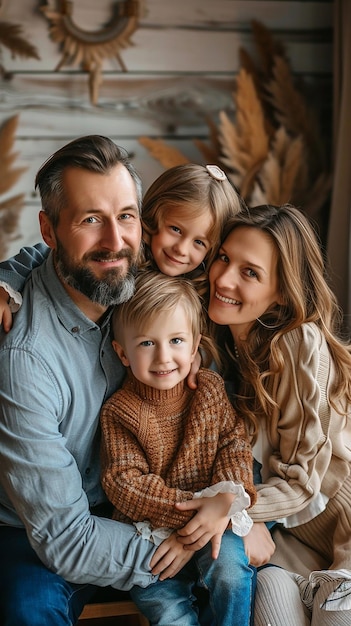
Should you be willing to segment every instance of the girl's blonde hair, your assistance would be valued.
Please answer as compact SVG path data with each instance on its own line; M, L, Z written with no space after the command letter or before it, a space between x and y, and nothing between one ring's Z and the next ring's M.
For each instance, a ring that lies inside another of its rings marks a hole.
M243 226L257 229L268 235L274 244L278 256L277 266L279 290L283 305L277 305L266 313L252 325L245 342L241 342L237 349L243 351L241 363L240 390L237 409L246 414L254 425L253 430L257 427L257 416L261 413L268 415L272 405L272 400L267 391L267 379L276 372L282 371L284 366L282 354L279 348L279 340L282 335L308 322L314 322L324 335L336 368L336 384L332 392L331 403L335 406L336 399L341 396L351 403L351 354L350 345L342 340L340 334L342 315L334 294L328 285L322 248L315 231L305 215L295 207L287 204L280 207L265 205L251 208L230 220L224 229L222 241L235 229ZM226 346L224 358L231 341L228 330L215 327L219 343ZM236 359L231 359L226 363L233 365Z
M135 326L141 333L165 311L172 311L180 304L183 308L190 323L195 343L201 334L200 348L204 364L207 368L212 361L219 362L218 353L214 342L208 334L206 326L206 318L202 302L192 282L182 277L170 277L158 271L145 270L140 272L135 281L135 292L132 298L126 302L116 307L113 314L112 323L114 338L123 345L123 329L131 325Z
M210 244L210 248L203 262L203 267L188 274L186 276L195 282L201 295L206 291L204 280L207 281L207 269L212 262L221 239L223 226L229 218L235 216L243 207L243 200L225 175L220 179L211 174L211 169L199 164L187 163L170 168L161 174L151 185L144 196L142 213L143 238L145 245L145 252L148 265L152 264L152 255L150 250L151 238L158 233L160 227L165 220L169 210L176 209L180 219L184 216L185 218L198 217L210 211L212 218L212 226L208 236Z

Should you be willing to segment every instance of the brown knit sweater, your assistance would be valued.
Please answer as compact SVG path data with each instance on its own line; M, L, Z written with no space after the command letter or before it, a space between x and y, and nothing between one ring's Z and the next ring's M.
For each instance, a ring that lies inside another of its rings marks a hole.
M176 502L192 499L194 492L224 480L232 480L243 485L254 504L256 497L252 473L252 453L243 420L236 416L226 394L223 381L220 376L212 371L203 369L198 372L198 388L193 392L184 381L169 391L159 391L140 383L130 374L127 378L122 389L116 392L104 405L101 412L102 442L102 484L107 496L114 506L114 518L128 523L149 520L153 528L167 527L174 529L181 527L192 517L193 512L179 512L173 507Z

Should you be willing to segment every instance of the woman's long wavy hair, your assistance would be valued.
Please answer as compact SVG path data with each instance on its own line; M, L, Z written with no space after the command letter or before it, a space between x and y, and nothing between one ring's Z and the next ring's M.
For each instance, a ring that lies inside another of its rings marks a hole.
M260 416L270 414L274 402L269 393L269 381L273 375L282 371L284 366L282 353L279 347L279 340L282 335L308 322L314 322L324 335L336 368L336 382L329 400L336 409L336 398L344 397L347 403L351 403L351 355L350 344L343 340L340 333L342 320L342 314L334 294L328 285L324 258L321 245L315 231L306 216L299 209L287 204L280 207L268 205L257 206L241 213L228 221L223 233L222 243L235 228L246 226L257 229L269 236L276 249L278 257L277 266L279 290L283 303L267 311L252 326L245 341L238 344L239 359L234 358L233 340L229 328L213 325L221 351L226 376L233 376L240 389L235 399L236 409L249 420L253 437L257 432L257 426Z

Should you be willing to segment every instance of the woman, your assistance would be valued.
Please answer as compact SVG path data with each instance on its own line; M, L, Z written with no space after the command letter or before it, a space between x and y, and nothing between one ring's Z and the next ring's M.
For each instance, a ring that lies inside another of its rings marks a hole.
M257 503L249 511L255 522L279 521L273 535L278 542L273 561L308 577L298 576L276 567L268 567L260 571L256 600L256 626L286 626L351 624L351 607L348 603L348 591L351 584L351 376L351 350L338 336L339 311L334 296L326 282L323 259L317 237L305 216L293 206L285 205L281 207L259 206L237 215L227 224L219 253L210 270L210 298L208 311L224 356L224 376L232 383L234 407L247 419L253 439L254 457L262 464ZM328 571L315 573L308 576L312 569Z

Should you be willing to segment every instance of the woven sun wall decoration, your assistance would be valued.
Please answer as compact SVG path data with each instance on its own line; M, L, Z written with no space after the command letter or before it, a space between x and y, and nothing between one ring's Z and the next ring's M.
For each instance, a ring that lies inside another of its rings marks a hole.
M73 18L73 2L66 0L59 0L59 10L54 11L47 4L41 9L50 24L49 29L50 35L53 41L59 44L62 50L62 57L56 69L57 72L64 66L78 66L89 73L89 88L90 100L93 105L98 103L99 89L102 82L102 66L105 59L116 57L124 73L127 69L120 54L123 49L132 44L130 37L136 31L141 11L141 0L122 0L113 4L113 14L108 24L97 31L88 31L81 28L76 24Z

